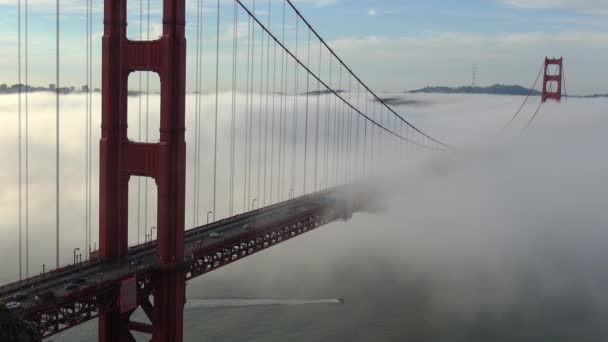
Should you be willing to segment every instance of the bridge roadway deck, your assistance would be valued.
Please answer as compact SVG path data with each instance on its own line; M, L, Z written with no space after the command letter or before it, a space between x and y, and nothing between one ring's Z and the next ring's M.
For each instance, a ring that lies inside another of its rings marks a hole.
M185 236L185 259L182 265L188 280L265 249L333 221L340 219L348 219L356 209L353 203L354 191L345 187L338 187L304 196L186 231ZM42 336L47 337L96 317L101 307L97 297L104 293L115 292L123 280L135 276L139 281L144 279L158 269L155 241L130 248L127 257L119 261L105 262L93 260L70 266L15 283L0 287L0 303L19 302L19 307L14 312L37 325ZM211 233L218 233L219 237L211 237Z

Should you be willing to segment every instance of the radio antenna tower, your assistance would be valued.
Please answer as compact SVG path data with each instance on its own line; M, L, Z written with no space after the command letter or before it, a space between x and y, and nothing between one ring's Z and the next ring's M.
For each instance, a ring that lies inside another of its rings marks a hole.
M477 82L477 78L478 68L477 64L473 64L472 79L472 86L475 87Z

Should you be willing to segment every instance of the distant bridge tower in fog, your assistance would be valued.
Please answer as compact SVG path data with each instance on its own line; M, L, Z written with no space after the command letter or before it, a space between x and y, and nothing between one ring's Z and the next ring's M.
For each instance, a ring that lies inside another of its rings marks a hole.
M563 58L561 57L558 59L550 58L546 57L544 65L544 73L542 95L542 101L543 103L550 99L556 100L557 102L561 102L562 94L562 85L565 90L565 79L563 76Z
M537 84L540 79L541 74L544 75L543 79L543 83L541 96L541 100L536 110L528 122L526 127L529 127L538 115L543 105L547 100L552 99L561 103L562 93L563 88L563 96L567 98L567 93L565 77L563 66L563 59L561 56L559 59L546 57L544 62L539 69L538 74L533 84L530 88L530 91L523 101L521 105L509 122L503 127L503 131L512 124L522 111L528 100L535 90Z

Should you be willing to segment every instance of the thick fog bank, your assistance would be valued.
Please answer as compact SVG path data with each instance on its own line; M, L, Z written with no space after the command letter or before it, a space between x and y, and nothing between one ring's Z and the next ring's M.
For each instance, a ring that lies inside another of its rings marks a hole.
M605 133L608 119L604 113L608 101L573 99L561 105L548 104L530 129L523 130L534 102L506 132L501 130L523 98L503 96L415 95L403 99L428 103L423 106L401 106L396 109L407 114L416 125L457 146L457 151L434 155L421 163L414 163L410 157L386 166L393 171L381 176L378 185L386 191L378 212L357 214L349 223L335 223L190 282L187 295L191 301L220 298L314 299L344 298L344 305L218 308L185 311L185 336L188 341L513 341L603 341L608 334L608 276L604 268L608 261L608 180L608 157ZM57 341L84 341L95 335L93 324L57 337Z
M284 298L338 296L346 299L344 310L330 317L335 326L353 330L338 332L341 340L363 340L375 334L381 340L474 341L599 341L607 337L608 299L605 266L608 261L608 216L606 201L608 195L606 141L604 133L608 120L598 108L607 102L572 101L562 106L551 105L538 122L523 133L517 126L502 134L498 133L510 115L496 116L490 121L484 113L475 113L471 100L468 115L461 114L459 129L495 130L494 139L473 143L453 153L441 155L418 167L399 169L380 183L390 194L382 204L385 210L379 214L358 214L351 222L335 224L204 278L189 289L191 296L279 297ZM454 120L447 115L427 118L428 126L441 126L444 120ZM435 101L455 101L464 108L463 98L442 97ZM314 324L315 318L309 317L308 324Z

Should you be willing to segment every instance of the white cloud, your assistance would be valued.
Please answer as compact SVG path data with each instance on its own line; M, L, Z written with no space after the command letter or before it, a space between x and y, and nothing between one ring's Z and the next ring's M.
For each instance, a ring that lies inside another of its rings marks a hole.
M608 2L604 0L500 0L498 1L509 6L524 8L566 8L584 11L594 12L595 11L602 11L608 10Z
M375 16L376 14L377 13L375 9L372 9L368 10L368 15L371 16Z
M322 7L326 6L333 5L339 2L341 0L295 0L293 1L296 6L300 4L305 4L314 6L318 7Z

